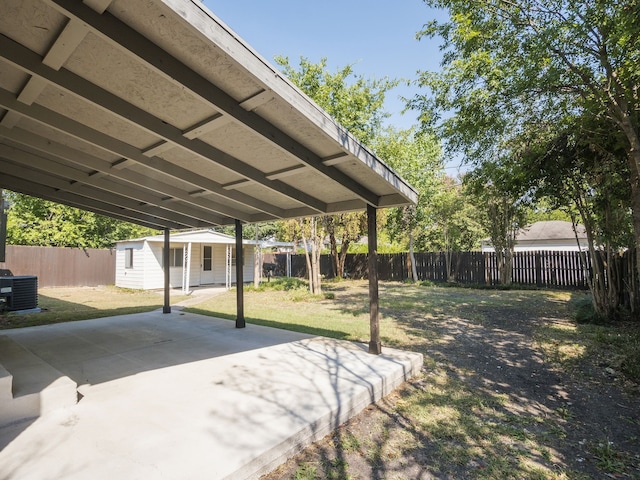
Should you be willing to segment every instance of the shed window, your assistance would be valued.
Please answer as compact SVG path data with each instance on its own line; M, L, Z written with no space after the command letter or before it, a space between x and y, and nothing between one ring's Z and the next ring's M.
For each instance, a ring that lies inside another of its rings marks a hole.
M133 267L133 248L126 248L125 251L125 268L128 269L132 269Z
M184 248L170 248L169 252L170 256L169 259L169 267L183 267L184 252Z
M210 246L204 246L203 249L203 271L211 271L212 269L212 247Z

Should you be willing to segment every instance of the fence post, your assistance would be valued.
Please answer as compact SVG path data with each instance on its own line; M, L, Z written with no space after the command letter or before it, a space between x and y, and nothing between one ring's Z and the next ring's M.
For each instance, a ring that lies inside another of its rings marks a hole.
M535 266L536 286L541 288L542 284L542 279L541 277L542 273L541 254L538 250L535 253Z

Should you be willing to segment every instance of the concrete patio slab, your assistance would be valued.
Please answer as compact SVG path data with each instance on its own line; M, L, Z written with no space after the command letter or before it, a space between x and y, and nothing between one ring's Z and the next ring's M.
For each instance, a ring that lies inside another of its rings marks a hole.
M422 365L422 355L385 348L382 356L369 356L364 345L253 325L236 330L233 322L176 311L165 315L159 312L12 330L2 332L77 384L81 399L76 405L43 414L38 418L0 428L0 479L9 479L191 479L256 478L274 468L305 445L320 438L418 372Z

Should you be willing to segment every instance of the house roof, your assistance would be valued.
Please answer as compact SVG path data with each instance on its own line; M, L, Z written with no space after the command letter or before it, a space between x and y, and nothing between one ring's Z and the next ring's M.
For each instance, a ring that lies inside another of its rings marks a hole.
M195 231L173 233L170 234L170 242L177 243L191 243L214 244L231 244L235 245L235 237L210 230L201 230ZM164 235L156 235L136 239L119 241L118 243L136 242L163 243L164 241ZM243 244L248 244L255 245L256 241L243 239Z
M542 221L536 222L520 230L516 238L517 242L536 242L566 240L570 240L575 241L576 235L574 232L572 222L552 220L554 221ZM586 232L583 225L577 225L578 239L586 239Z
M415 203L418 197L414 189L291 83L198 0L3 0L0 4L0 187L100 213L154 228L184 229L233 224L235 220L256 222L361 209L367 206L385 207Z

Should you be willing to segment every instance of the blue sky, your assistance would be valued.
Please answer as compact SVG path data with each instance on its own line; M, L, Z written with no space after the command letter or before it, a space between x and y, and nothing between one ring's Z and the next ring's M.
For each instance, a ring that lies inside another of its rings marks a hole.
M417 78L417 70L439 70L440 56L437 39L416 40L415 35L425 24L436 16L443 19L445 14L430 9L420 0L326 0L320 1L298 0L205 0L204 4L253 48L267 60L274 64L273 58L278 55L288 56L292 65L297 66L302 55L315 62L326 56L330 72L353 63L355 73L369 79L388 77L412 80ZM393 115L389 122L400 128L407 128L417 123L417 112L400 113L406 104L397 97L411 97L418 91L416 87L398 87L387 94L386 109Z

